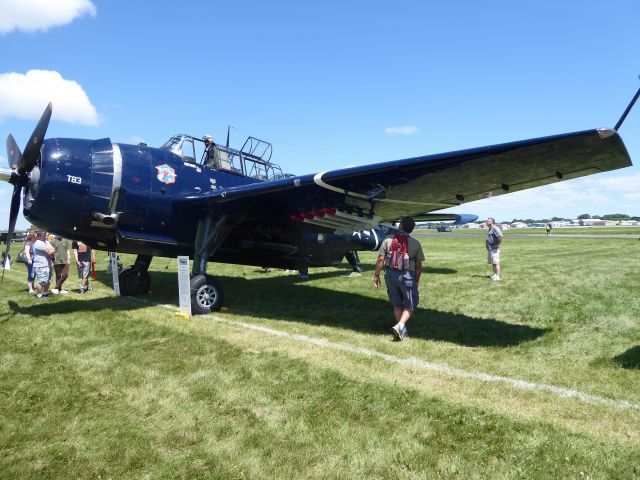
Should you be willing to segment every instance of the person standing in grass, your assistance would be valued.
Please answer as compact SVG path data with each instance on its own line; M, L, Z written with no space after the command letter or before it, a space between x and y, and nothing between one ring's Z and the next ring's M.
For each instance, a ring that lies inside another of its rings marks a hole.
M32 258L33 270L35 278L37 297L40 298L52 295L49 291L49 287L51 275L52 257L54 250L53 246L46 240L46 232L40 230L36 232L36 240L33 245L33 254Z
M70 266L70 251L72 246L70 241L56 234L51 242L51 243L55 250L54 253L54 266L56 281L55 287L51 290L53 294L64 293L69 293L61 287L68 277Z
M379 250L379 255L375 266L374 285L377 289L381 286L380 274L384 265L385 269L385 282L389 298L392 305L396 324L390 329L396 341L401 341L408 336L406 325L419 303L418 287L422 271L422 263L425 259L421 244L409 235L415 227L415 221L410 217L405 216L400 219L398 232L393 237L389 237L384 240Z
M486 222L488 229L486 241L486 246L488 253L488 264L492 265L493 271L491 278L492 281L500 281L501 277L500 258L500 245L503 239L503 234L500 229L495 223L495 219L490 217L489 217Z
M36 293L34 286L33 258L33 245L36 240L36 234L33 232L29 232L26 238L24 246L24 250L25 264L27 271L27 285L29 293Z
M72 245L74 256L78 270L78 276L81 281L81 285L78 292L82 294L91 289L90 288L89 283L89 277L91 270L91 266L92 262L95 262L95 253L92 249L82 242L74 241Z

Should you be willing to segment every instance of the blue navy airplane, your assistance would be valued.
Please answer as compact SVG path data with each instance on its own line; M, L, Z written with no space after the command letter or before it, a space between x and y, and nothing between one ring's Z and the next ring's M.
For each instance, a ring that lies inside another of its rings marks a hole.
M36 227L83 242L98 250L137 254L134 264L120 273L121 292L126 295L141 295L151 288L148 269L154 256L167 257L186 255L193 259L191 290L193 313L202 314L221 309L225 297L220 282L208 273L208 261L292 269L337 264L347 252L378 249L383 239L397 230L391 225L403 215L412 215L417 221L440 220L473 221L476 216L430 213L468 202L632 165L618 130L632 103L614 129L603 128L434 155L430 155L298 176L286 174L271 159L272 145L250 136L240 150L214 143L211 137L198 138L184 134L174 136L160 148L115 143L108 138L93 140L60 138L44 139L52 111L49 103L22 153L11 134L6 140L10 170L0 169L0 178L14 185L6 250L8 255L21 201L24 217Z

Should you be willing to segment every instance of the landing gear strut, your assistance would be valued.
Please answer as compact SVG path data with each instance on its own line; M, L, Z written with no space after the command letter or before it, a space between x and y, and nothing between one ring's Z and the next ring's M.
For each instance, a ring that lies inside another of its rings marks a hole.
M137 258L133 266L124 269L119 273L120 293L124 296L134 296L147 293L150 289L151 281L148 271L149 266L153 257L140 255Z
M213 256L225 239L235 226L243 220L243 216L222 215L218 217L210 216L200 220L196 235L194 256L190 282L191 304L192 314L206 314L220 310L223 305L224 293L220 282L213 277L207 274L207 260Z

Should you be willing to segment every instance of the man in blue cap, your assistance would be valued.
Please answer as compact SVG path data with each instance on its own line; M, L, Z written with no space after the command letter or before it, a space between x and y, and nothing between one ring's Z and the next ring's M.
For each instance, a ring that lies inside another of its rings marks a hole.
M410 217L405 216L400 219L397 234L384 240L379 250L379 254L376 264L374 278L374 285L377 289L381 285L380 274L384 265L385 269L385 282L389 298L392 305L396 324L390 329L396 341L401 341L407 337L406 324L419 304L418 287L422 271L422 263L425 259L421 244L409 235L415 227L415 221Z

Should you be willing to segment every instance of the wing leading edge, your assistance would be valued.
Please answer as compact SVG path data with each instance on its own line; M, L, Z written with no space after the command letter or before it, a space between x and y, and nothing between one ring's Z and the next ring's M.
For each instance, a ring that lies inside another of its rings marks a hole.
M269 182L263 182L196 195L178 200L179 206L200 217L215 208L224 211L278 211L281 215L295 213L295 209L316 208L342 202L387 221L393 221L403 215L419 215L469 202L592 174L633 165L619 133L609 129L598 129L533 139L491 146L342 169Z

